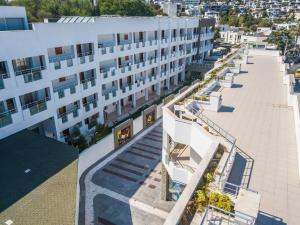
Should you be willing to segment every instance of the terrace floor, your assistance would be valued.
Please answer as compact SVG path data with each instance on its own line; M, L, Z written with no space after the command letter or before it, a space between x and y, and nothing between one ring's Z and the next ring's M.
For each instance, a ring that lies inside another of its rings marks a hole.
M145 134L141 134L131 145L126 145L113 154L109 160L104 159L89 170L85 177L85 191L80 195L85 195L84 207L79 209L84 209L80 214L79 224L96 225L162 225L166 217L173 207L175 202L168 202L161 200L161 161L162 131L162 126L161 122L157 122L152 129Z
M258 225L295 225L299 224L300 218L300 179L298 173L297 155L295 133L292 108L287 106L286 86L282 83L282 75L279 69L279 64L276 57L269 56L249 56L250 63L242 67L243 72L235 78L235 85L230 89L225 88L222 90L223 106L219 113L207 111L203 113L237 138L237 145L245 152L254 159L254 165L249 188L256 190L261 194L261 198L260 211L257 222Z

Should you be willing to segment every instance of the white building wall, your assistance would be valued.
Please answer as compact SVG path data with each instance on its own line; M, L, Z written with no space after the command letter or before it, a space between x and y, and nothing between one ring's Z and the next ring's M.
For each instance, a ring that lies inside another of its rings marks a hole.
M191 45L198 42L198 34L193 32L193 28L198 28L199 18L140 17L94 17L94 22L82 23L41 23L33 24L33 30L17 31L6 31L0 32L0 61L7 63L9 78L3 80L5 88L0 90L0 102L11 98L15 99L17 111L13 116L12 124L0 127L0 139L18 131L50 118L54 118L56 128L55 135L59 138L61 132L81 122L85 126L84 120L99 112L98 122L103 122L103 108L107 105L107 111L116 109L110 105L113 103L117 104L121 99L133 94L143 92L154 84L160 88L160 82L185 71L185 63L192 60L192 58L197 52L197 48L192 48L191 52L186 52L186 46ZM35 56L44 56L45 70L41 71L42 79L28 83L24 82L23 76L16 76L12 64L12 60ZM47 103L47 110L30 117L21 107L19 97L27 93L44 88L49 88L51 98ZM105 96L102 90L102 83L111 88L111 82L115 80L115 87L118 88L120 79L126 80L128 76L133 76L145 71L146 78L145 83L141 85L134 83L131 88L127 87L125 93L119 88L114 95L112 91ZM76 92L71 94L69 88L64 91L66 97L60 98L58 93L53 91L52 81L75 74L78 84L75 88ZM74 65L69 67L66 60L61 60L61 69L55 69L54 64L49 59L56 47L62 47L67 51L73 49L75 57L69 60ZM75 101L80 101L80 109L76 118L68 115L68 120L64 125L56 113L59 108ZM133 63L130 67L125 67L124 71L118 68L118 58L128 56L132 57L144 52L145 65L139 67ZM122 46L117 44L117 34L129 34L130 43L133 39L133 32L144 32L144 42L141 48L134 43ZM93 60L89 61L89 56L77 57L77 44L91 43L94 49ZM98 94L97 106L86 113L83 107L82 99L93 94ZM79 72L95 70L95 87L89 81L86 88L80 81ZM104 72L100 72L101 66L107 61L116 63L115 67L110 70L105 78ZM112 52L103 53L103 48L98 48L99 38L104 42L112 44ZM209 40L213 38L213 32L209 31L201 35L201 40ZM147 77L151 68L157 68L156 77L151 80ZM156 61L152 62L148 59L148 52L157 51ZM192 35L192 39L180 38L179 33L180 28L184 30L186 35ZM160 52L163 47L168 56L164 60L160 59ZM171 40L171 29L177 29L177 39ZM212 49L212 44L201 47L201 52L206 52ZM169 48L175 44L177 53L171 57ZM157 41L149 43L154 31L157 31ZM162 64L167 64L167 74L161 74L161 68ZM184 45L184 54L179 53L178 47L180 44ZM161 40L161 30L165 30L166 41ZM170 62L174 62L176 66L174 71L170 71ZM177 66L180 59L184 60L182 68ZM86 59L85 63L81 63L82 58ZM81 130L89 130L85 127Z

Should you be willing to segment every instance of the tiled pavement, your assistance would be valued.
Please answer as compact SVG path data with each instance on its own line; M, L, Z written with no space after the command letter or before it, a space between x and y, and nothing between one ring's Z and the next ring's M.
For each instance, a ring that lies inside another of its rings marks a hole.
M235 87L230 89L223 89L222 94L224 106L219 113L205 111L206 115L237 138L237 145L250 156L254 159L254 166L250 182L250 188L259 192L262 196L260 208L260 212L257 223L259 225L300 225L300 189L297 160L295 133L292 108L287 106L286 86L282 84L282 76L279 71L279 65L275 57L267 56L254 56L249 59L251 64L243 66L242 70L247 71L235 77Z
M174 202L167 202L160 200L161 184L161 157L162 135L162 124L160 124L112 160L102 167L98 169L92 174L90 184L91 188L87 190L91 196L87 201L92 201L93 204L86 204L86 220L85 224L122 225L130 224L145 225L151 224L156 225L163 224L165 218L167 214L173 208Z

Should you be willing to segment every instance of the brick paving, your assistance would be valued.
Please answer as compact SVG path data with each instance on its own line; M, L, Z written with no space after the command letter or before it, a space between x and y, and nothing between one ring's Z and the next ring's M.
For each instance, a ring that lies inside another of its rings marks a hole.
M84 224L123 225L127 224L146 225L151 224L156 225L163 224L165 217L172 208L175 202L165 202L160 199L161 185L161 157L162 135L162 125L160 121L158 125L114 158L109 162L103 166L90 171L87 175L90 180L86 182L87 189L85 202L85 221L78 224Z

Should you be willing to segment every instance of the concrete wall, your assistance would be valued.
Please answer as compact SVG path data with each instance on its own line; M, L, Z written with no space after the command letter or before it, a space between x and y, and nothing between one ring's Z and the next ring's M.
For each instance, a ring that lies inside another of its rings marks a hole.
M287 85L287 100L288 106L294 107L293 108L294 119L295 131L295 135L297 147L298 164L298 168L299 178L300 176L300 132L300 114L299 110L300 104L300 96L296 94L293 93L293 88L290 81L291 81L292 77L287 74L285 70L283 73L283 84Z

